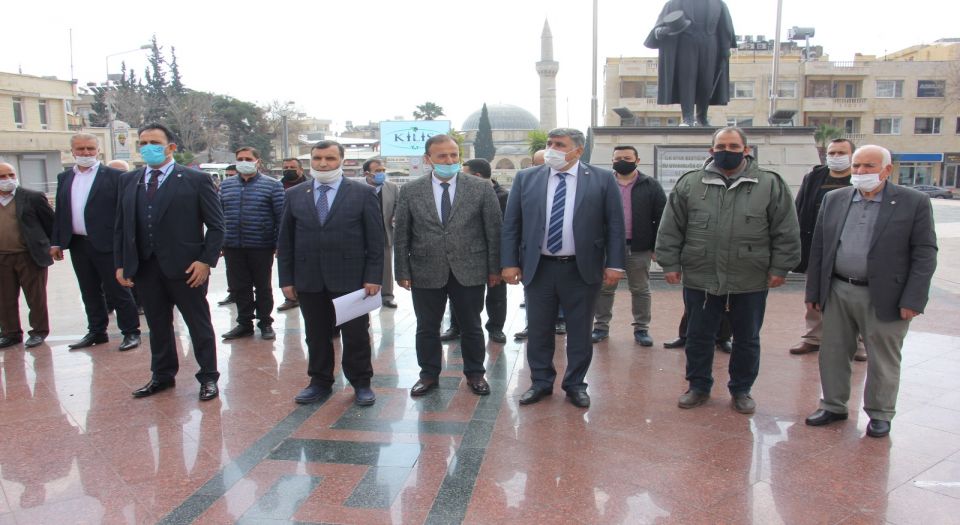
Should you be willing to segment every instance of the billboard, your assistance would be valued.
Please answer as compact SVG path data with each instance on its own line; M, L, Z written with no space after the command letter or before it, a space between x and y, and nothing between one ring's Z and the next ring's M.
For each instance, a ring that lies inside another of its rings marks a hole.
M380 123L380 153L384 156L396 156L401 157L422 156L424 152L424 145L429 138L435 135L450 133L450 121L442 120L416 120L414 121L384 121Z

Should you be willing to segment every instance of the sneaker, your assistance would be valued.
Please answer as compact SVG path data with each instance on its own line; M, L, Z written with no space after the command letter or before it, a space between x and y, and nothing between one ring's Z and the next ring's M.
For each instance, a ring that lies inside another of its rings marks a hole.
M640 345L645 347L649 347L653 346L653 340L649 335L647 330L638 330L634 332L634 338L636 343Z

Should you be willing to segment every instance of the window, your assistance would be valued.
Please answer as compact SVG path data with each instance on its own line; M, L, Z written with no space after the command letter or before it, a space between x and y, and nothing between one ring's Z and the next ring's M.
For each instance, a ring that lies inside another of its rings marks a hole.
M754 81L732 81L730 84L730 91L732 94L732 98L737 99L750 99L754 98Z
M955 132L956 134L960 134L960 117L958 117L956 121L956 127Z
M745 127L749 127L753 126L753 118L749 116L727 116L727 126Z
M18 97L13 97L13 108L14 120L16 128L21 129L24 127L24 118L23 103L22 99Z
M646 98L658 98L658 84L655 82L646 82L644 86L644 93Z
M797 98L797 81L779 81L778 84L777 97L783 99L792 99Z
M920 98L940 98L944 97L945 89L945 80L918 80L917 97Z
M39 112L41 129L48 129L48 107L47 100L39 100Z
M806 98L832 98L833 96L832 82L829 80L808 80L806 94Z
M915 120L915 125L914 134L940 134L942 117L917 117Z
M901 117L885 117L883 118L878 118L874 119L874 134L891 135L899 135L901 131Z
M926 185L931 184L932 179L933 165L926 163L902 163L899 168L899 184L907 186Z
M657 98L657 81L644 81L622 80L620 88L620 94L621 98Z
M848 117L841 120L843 129L846 134L855 134L860 132L860 120L861 119L857 118Z
M878 98L902 98L903 94L903 80L877 80L876 83L875 96Z

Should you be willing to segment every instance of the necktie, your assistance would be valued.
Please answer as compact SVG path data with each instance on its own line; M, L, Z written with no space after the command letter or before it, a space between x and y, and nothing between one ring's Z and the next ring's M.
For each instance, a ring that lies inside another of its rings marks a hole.
M556 253L561 250L563 243L563 228L565 204L566 186L565 178L568 173L557 173L561 180L556 187L552 205L548 233L548 237L547 248L550 253Z
M146 186L146 194L148 201L152 201L158 189L159 183L159 178L163 171L160 170L155 169L150 172L151 177Z
M440 207L442 224L446 226L450 217L451 209L449 190L449 183L440 183L443 190L441 198L441 203Z
M320 196L317 203L317 208L319 221L322 227L325 223L329 210L329 206L327 197L327 193L332 187L325 185L321 185L319 189L320 192Z

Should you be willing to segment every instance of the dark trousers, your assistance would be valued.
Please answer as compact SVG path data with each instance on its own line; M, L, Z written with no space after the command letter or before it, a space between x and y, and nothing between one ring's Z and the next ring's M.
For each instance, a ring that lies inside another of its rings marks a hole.
M587 389L584 380L592 359L593 347L591 335L596 302L602 283L588 284L581 277L575 261L561 262L541 258L533 280L525 287L528 333L527 359L530 367L533 387L552 389L557 374L553 364L555 348L555 325L560 307L564 311L567 330L566 344L567 366L561 386L567 392Z
M261 329L272 325L273 321L271 314L274 304L271 284L274 259L274 249L223 248L223 253L226 265L226 273L229 292L235 299L237 310L237 325L252 327L254 318L258 319L258 325Z
M487 286L485 303L488 319L485 325L487 332L502 332L506 318L507 292L506 283L501 282L499 285L492 287ZM453 311L451 311L451 321L450 328L459 332L460 328L459 322Z
M731 330L729 317L725 311L721 321L719 330L716 336L716 342L718 343L730 340L731 336ZM686 304L685 308L679 324L678 333L679 337L685 338L687 337L688 315Z
M179 368L175 334L173 310L174 306L179 310L189 332L195 356L200 368L196 376L199 382L218 381L216 342L208 303L206 298L207 284L194 288L188 286L185 279L171 279L164 276L156 257L140 261L138 272L134 277L150 331L151 369L155 380L167 381L175 377Z
M308 350L308 374L311 379L311 384L327 387L332 386L334 382L335 352L333 342L336 315L332 301L343 293L321 292L298 292L300 310L304 320L305 333ZM348 321L338 327L341 333L342 351L341 362L344 375L354 388L369 387L373 372L371 358L371 345L369 331L369 314Z
M702 122L706 122L709 105L714 85L718 51L712 37L706 33L681 33L678 42L675 77L678 81L679 95L683 120L688 122L693 120L696 105L696 118Z
M73 235L69 247L71 261L76 275L88 321L88 333L106 334L109 321L107 306L111 306L116 312L118 326L124 335L140 335L140 322L136 304L130 290L120 285L115 277L115 265L112 253L97 252L86 236Z
M749 393L758 375L760 356L760 331L764 317L767 291L719 296L711 295L699 290L684 288L684 297L689 314L689 321L685 351L686 355L686 378L690 384L690 390L709 393L713 384L712 369L716 336L726 309L730 320L733 338L732 352L729 361L729 377L728 388L731 394Z
M484 285L472 286L462 286L451 272L446 286L436 289L418 288L414 286L412 290L413 306L417 320L416 343L417 355L421 378L434 380L438 378L442 369L442 347L439 337L440 327L448 297L450 301L452 315L456 316L460 324L460 347L464 364L463 371L467 377L484 376L485 343L481 323L480 315L483 305Z
M28 334L32 336L46 337L49 333L49 325L46 294L47 268L38 266L27 252L8 254L0 254L0 336L23 337L19 313L19 296L22 288L29 310L29 321L31 329Z

